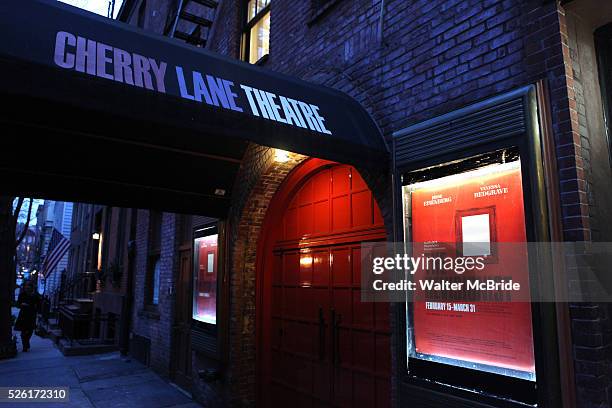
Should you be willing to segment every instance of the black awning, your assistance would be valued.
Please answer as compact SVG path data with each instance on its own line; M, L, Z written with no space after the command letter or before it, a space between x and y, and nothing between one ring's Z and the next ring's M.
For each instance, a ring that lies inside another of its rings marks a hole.
M207 158L210 162L206 167L215 170L214 163L222 163L218 171L229 171L228 177L212 175L218 185L201 183L196 193L214 197L217 190L231 191L231 179L238 167L246 141L345 163L379 167L388 160L388 151L379 129L365 110L355 101L343 93L234 60L163 37L150 34L128 25L101 17L55 1L41 0L4 0L0 7L0 96L12 106L0 115L0 121L13 132L48 132L48 137L62 138L63 133L97 139L97 151L81 152L88 144L80 142L73 145L74 155L88 153L98 164L98 173L113 166L112 154L120 148L99 142L105 140L145 147L139 155L161 148L180 154ZM82 179L97 180L107 177L95 173L93 166L82 168L51 169L68 177L70 172L83 171ZM53 150L53 145L40 134L34 137L48 149L38 154L40 159ZM173 186L139 181L146 187L171 191ZM0 166L8 175L17 171L7 160ZM120 176L113 182L130 184L139 180L125 180ZM0 156L10 160L7 148L0 148ZM216 194L217 199L227 200L229 196ZM155 155L142 160L155 163ZM108 163L99 154L106 151ZM135 155L140 150L127 148ZM34 165L38 173L45 172Z

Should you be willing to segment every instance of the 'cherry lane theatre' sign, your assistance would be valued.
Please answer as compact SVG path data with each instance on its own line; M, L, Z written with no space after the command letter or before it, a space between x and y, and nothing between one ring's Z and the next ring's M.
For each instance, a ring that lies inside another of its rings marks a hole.
M4 0L0 6L0 34L4 40L0 44L0 69L11 76L0 75L0 92L20 94L29 93L34 97L103 110L115 116L139 115L139 120L148 120L143 115L149 114L153 122L176 122L178 117L187 118L181 125L199 132L212 143L221 143L225 137L245 140L319 157L351 163L378 164L387 157L387 150L379 130L363 107L346 95L333 89L306 82L186 45L175 40L150 34L133 27L79 10L52 0ZM34 87L33 83L41 84L40 76L45 76L45 85ZM16 69L17 63L28 69Z
M60 68L71 69L134 86L165 93L168 78L176 82L179 88L181 97L214 106L241 112L245 112L268 119L326 134L333 134L324 126L325 119L320 115L318 106L252 87L242 84L236 84L229 80L196 71L185 73L182 66L176 65L168 75L168 63L144 56L66 32L60 31L56 36L54 61ZM248 100L248 110L238 105L241 99ZM236 92L243 92L244 98L239 98Z

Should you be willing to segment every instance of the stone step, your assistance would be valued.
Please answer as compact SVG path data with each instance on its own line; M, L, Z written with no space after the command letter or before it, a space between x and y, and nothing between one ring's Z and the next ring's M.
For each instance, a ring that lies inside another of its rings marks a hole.
M68 356L77 356L99 354L112 352L118 350L118 346L114 344L94 343L82 344L78 342L78 340L71 341L62 337L57 344L59 349L63 355Z

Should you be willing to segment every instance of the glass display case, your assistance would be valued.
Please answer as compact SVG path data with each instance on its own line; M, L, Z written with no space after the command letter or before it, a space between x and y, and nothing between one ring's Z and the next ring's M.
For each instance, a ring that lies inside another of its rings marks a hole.
M214 325L216 324L217 306L218 247L218 235L215 228L202 231L194 240L194 263L193 306L193 319L197 321Z
M507 149L475 158L442 165L405 174L403 178L402 194L405 250L410 253L416 251L454 257L482 257L485 261L484 269L449 278L453 279L504 278L520 282L528 293L529 283L529 270L520 157L516 151ZM407 328L407 361L409 372L411 367L437 363L534 382L536 378L531 303L524 300L520 301L465 298L461 292L451 298L427 299L433 294L425 293L406 303ZM432 271L419 271L427 277L433 276Z

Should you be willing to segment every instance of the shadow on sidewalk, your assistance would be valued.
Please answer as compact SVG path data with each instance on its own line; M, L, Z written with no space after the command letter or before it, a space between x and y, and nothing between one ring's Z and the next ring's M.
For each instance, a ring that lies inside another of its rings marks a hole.
M66 357L54 346L51 340L34 335L31 340L31 350L23 354L19 333L15 331L18 341L18 356L13 359L0 361L0 387L69 387L69 403L26 403L12 404L21 408L86 407L149 407L153 408L170 407L192 408L200 407L181 391L161 378L149 368L134 360L122 357L118 352L97 355ZM0 403L0 408L9 404Z

